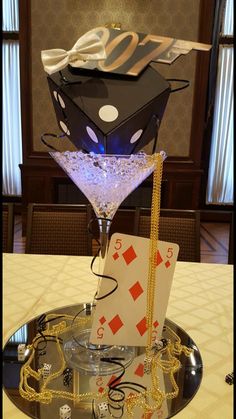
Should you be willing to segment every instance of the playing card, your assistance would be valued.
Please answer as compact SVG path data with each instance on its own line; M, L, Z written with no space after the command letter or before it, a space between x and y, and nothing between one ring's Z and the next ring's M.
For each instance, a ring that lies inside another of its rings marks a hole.
M146 318L147 296L148 273L149 267L149 239L125 234L115 233L111 238L107 257L103 273L116 279L119 287L110 295L103 299L97 301L90 338L90 342L94 344L122 345L133 346L146 346L147 342L147 329ZM173 276L179 248L177 244L158 241L158 249L156 255L156 276L153 321L152 337L154 342L156 338L161 338ZM106 278L102 278L98 296L100 297L107 294L114 286L114 282Z

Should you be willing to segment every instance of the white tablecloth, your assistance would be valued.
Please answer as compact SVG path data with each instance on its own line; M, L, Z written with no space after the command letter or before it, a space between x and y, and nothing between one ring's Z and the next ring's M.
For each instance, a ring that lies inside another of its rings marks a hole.
M176 323L188 333L198 346L203 360L203 377L199 390L190 403L174 417L180 419L233 419L233 387L224 382L225 375L233 371L233 265L177 262L167 313L167 317ZM22 325L34 317L52 309L72 304L88 302L92 301L97 285L97 280L90 271L90 257L11 254L3 254L3 344ZM4 393L3 400L3 419L22 419L28 417L17 409Z

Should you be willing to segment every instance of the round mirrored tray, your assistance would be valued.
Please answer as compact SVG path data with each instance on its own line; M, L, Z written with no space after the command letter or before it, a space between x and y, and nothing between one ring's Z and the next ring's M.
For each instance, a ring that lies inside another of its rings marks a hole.
M4 391L16 407L33 419L55 419L60 418L60 407L66 404L71 408L71 419L86 419L97 418L98 406L103 400L97 400L93 398L78 401L73 399L53 397L49 404L28 400L20 395L19 390L20 379L22 368L29 357L31 353L25 353L24 360L19 359L18 349L20 344L25 345L31 344L38 331L43 329L42 325L46 315L51 314L51 325L63 321L63 316L73 318L82 310L86 308L86 304L82 305L70 306L46 313L30 321L15 332L6 344L3 351L3 383ZM167 340L169 337L167 332L169 328L180 338L182 344L193 350L189 357L183 353L177 357L180 361L181 367L173 376L179 389L177 397L164 400L160 409L152 414L150 418L166 419L175 415L189 403L196 393L200 385L203 367L200 353L198 347L187 333L172 321L166 318L162 337ZM119 368L106 375L96 375L86 374L77 367L73 366L66 357L66 343L67 337L63 333L63 341L59 341L64 359L63 371L49 383L48 388L56 392L65 392L73 394L84 394L90 392L94 394L102 394L112 380L120 375ZM61 359L54 339L41 342L30 365L35 372L47 364L53 373L61 368ZM132 362L126 366L122 381L136 384L149 388L152 376L144 373L144 365L145 347L140 347L133 348L134 356ZM166 393L173 391L172 384L169 375L157 370L158 380L160 389ZM43 382L30 377L28 383L35 391L39 393ZM129 418L124 411L117 409L112 416L108 412L107 418L116 417ZM143 412L141 408L135 408L134 419L143 418ZM129 388L128 393L133 392Z

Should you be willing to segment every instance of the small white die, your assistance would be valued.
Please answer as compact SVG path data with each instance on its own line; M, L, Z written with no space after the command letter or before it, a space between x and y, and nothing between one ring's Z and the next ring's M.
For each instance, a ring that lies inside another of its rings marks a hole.
M99 419L108 418L109 416L108 404L106 402L102 402L97 405L98 411L98 417Z
M24 344L19 344L17 348L17 353L18 361L25 361L25 357L26 345Z
M60 419L71 419L71 408L66 404L60 407Z
M43 366L43 377L44 379L48 378L48 377L50 374L52 365L50 364L44 363Z

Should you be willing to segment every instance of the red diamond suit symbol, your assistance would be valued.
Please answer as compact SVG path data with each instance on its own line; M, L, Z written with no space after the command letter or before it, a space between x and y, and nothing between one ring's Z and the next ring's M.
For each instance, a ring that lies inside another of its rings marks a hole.
M132 262L134 261L134 260L137 256L132 245L126 250L126 251L122 253L122 255L127 265L128 265Z

